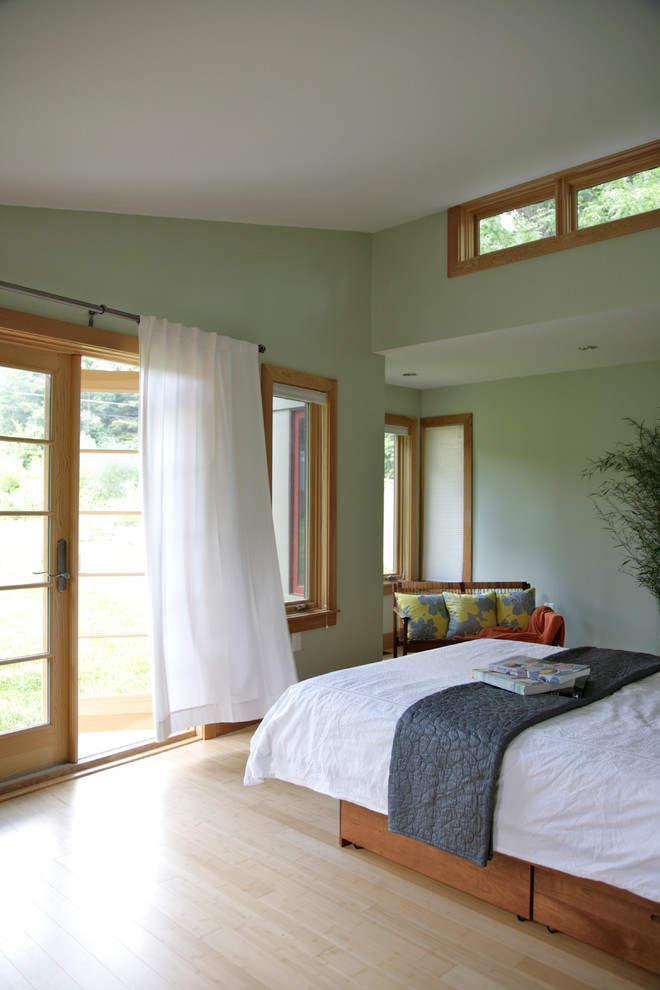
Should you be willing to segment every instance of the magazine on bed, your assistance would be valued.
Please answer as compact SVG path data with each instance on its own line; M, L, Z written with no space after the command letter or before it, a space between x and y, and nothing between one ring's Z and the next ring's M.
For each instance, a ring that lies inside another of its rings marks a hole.
M590 667L583 665L556 661L542 660L524 656L518 656L491 663L487 669L509 676L522 677L562 686L572 686L577 676L584 677L590 673Z
M570 691L575 692L575 697L579 697L588 678L589 673L588 669L581 674L573 675L568 681L564 680L561 684L536 679L527 676L523 673L503 673L494 671L489 668L475 668L472 672L472 678L503 689L522 695L531 695L550 692L559 692Z
M513 674L496 672L487 668L474 668L472 672L472 678L499 688L522 695L530 695L558 691L559 685L529 678L524 674Z

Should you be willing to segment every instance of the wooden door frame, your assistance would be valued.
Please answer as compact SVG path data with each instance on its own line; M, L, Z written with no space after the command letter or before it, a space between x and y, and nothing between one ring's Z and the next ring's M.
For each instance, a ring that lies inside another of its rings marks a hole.
M77 641L78 495L79 469L80 403L72 398L80 396L80 356L87 356L139 365L139 345L137 336L116 333L8 309L0 308L0 343L6 346L10 360L22 351L24 355L31 352L36 356L43 352L63 355L66 379L63 383L64 404L57 412L57 422L53 421L53 429L70 444L70 456L62 467L63 477L54 476L51 480L54 495L53 505L58 491L68 491L62 506L63 526L68 534L68 566L72 576L66 594L67 615L64 621L55 623L59 639L51 644L51 652L66 658L62 667L51 667L53 678L65 677L68 681L67 712L61 731L63 737L58 740L57 753L64 763L77 765L78 751L78 728ZM50 543L50 561L56 560L54 550L58 535L51 526ZM47 760L32 772L53 773ZM54 686L54 698L64 689L58 681ZM66 603L55 598L53 608L61 607ZM35 751L39 752L38 732Z
M70 355L7 341L0 338L3 365L47 375L52 379L49 428L44 445L45 482L49 485L50 497L44 504L44 511L49 520L47 553L43 556L48 570L52 572L57 560L57 545L59 538L67 541L67 567L73 576L62 594L57 589L55 579L35 578L35 587L50 585L48 616L49 636L45 663L49 663L49 675L44 685L48 693L48 721L15 732L16 745L12 733L7 734L11 740L2 756L2 774L5 779L68 761L75 762L77 756L76 717L76 699L70 687L74 683L77 658L75 624L77 601L77 584L75 577L77 563L77 507L73 492L77 490L78 459L74 455L79 434L79 404L74 401L80 362Z

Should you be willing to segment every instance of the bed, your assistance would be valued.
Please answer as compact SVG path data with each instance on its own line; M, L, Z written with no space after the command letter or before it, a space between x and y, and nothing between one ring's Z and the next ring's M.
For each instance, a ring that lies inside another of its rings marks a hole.
M340 800L340 842L364 847L506 909L600 947L655 972L660 972L660 673L654 673L581 710L566 712L523 731L507 748L501 767L493 823L493 857L484 868L387 829L389 763L396 724L402 713L420 698L471 680L471 669L517 653L540 658L561 653L561 648L490 640L476 640L441 649L333 672L295 684L274 705L255 732L245 774L246 786L275 777Z

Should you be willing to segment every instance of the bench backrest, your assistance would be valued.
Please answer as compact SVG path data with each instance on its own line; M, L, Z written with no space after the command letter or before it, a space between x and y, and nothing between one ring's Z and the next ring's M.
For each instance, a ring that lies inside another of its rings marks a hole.
M459 582L419 581L398 581L393 584L393 593L416 594L427 592L447 591L462 594L486 591L505 592L512 590L526 590L530 588L530 584L524 581L512 582Z

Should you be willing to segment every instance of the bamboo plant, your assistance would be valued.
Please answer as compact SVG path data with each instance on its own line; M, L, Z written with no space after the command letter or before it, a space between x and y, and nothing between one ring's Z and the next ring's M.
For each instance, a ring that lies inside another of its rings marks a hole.
M617 445L614 450L592 460L582 474L589 479L603 475L602 483L590 496L606 531L611 535L623 558L621 566L633 574L640 585L649 590L660 606L660 423L652 428L628 417L625 421L635 429L635 439Z

